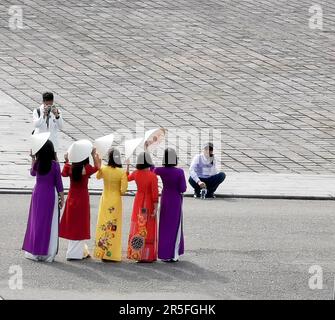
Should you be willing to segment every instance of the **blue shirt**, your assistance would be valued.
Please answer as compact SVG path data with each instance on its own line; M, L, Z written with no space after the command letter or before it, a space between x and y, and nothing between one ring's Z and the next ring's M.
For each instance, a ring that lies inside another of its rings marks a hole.
M195 156L192 161L190 168L190 175L193 180L197 183L200 181L200 178L207 178L214 175L218 173L217 167L216 166L216 162L215 157L212 164L211 159L207 159L204 154L200 154L200 155Z

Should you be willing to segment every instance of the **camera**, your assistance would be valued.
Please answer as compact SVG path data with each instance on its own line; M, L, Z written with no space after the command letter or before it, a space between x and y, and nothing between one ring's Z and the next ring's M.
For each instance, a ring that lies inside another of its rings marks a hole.
M49 113L50 115L50 113L55 111L56 109L57 111L57 106L55 105L50 105L52 106L48 106L46 110L48 115Z

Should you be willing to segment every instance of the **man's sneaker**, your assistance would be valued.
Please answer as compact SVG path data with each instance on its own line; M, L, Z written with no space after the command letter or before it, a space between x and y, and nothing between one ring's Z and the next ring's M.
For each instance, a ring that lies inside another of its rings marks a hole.
M206 197L206 199L214 199L217 197L213 194L207 194Z
M194 193L193 197L196 198L200 198L200 194L196 193Z

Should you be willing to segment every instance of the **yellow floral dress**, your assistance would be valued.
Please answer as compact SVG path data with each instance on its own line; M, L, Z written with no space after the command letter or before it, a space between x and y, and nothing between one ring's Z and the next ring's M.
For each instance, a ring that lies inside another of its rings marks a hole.
M128 185L128 181L126 173L122 168L115 168L108 166L102 166L100 170L97 173L97 179L104 179L104 189L100 201L96 233L94 253L94 257L100 259L116 261L121 261L122 249L122 200L121 195L126 192Z

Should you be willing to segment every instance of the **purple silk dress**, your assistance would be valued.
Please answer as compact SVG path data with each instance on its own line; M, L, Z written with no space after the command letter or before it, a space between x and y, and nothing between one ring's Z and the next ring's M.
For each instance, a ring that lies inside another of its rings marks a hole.
M52 221L55 205L58 205L58 199L56 191L59 193L63 191L63 184L62 184L60 167L58 162L54 161L52 163L51 170L45 175L41 175L36 171L37 163L33 167L30 172L32 176L36 176L36 183L32 195L26 232L22 249L34 255L39 255L43 256L48 255L48 251L51 232Z
M154 169L155 173L160 176L163 183L163 188L161 198L159 226L158 253L158 257L163 260L178 259L178 257L184 253L183 222L183 214L182 210L183 200L183 194L186 190L186 184L184 172L182 169L174 167L159 167Z

